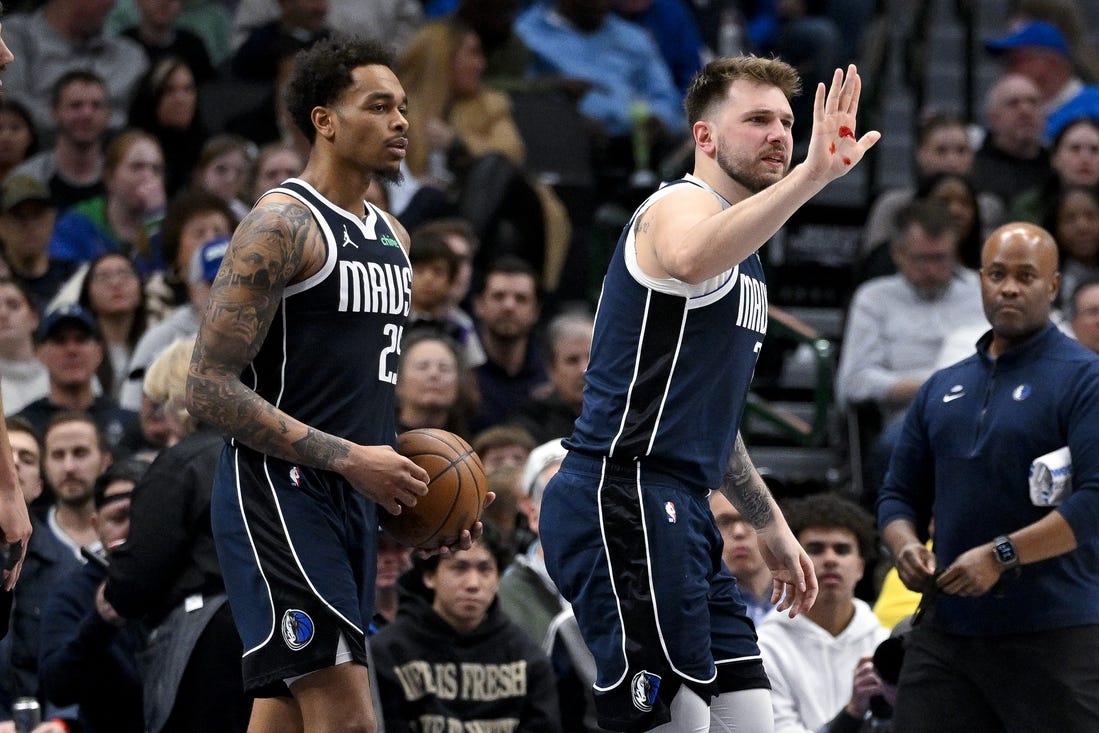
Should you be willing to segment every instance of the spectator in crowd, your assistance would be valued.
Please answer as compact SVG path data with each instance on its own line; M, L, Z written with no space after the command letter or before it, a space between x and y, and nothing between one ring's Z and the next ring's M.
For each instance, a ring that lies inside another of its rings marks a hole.
M40 626L43 608L50 593L60 585L62 580L83 563L81 547L94 543L97 538L92 522L95 482L111 463L112 459L102 432L89 414L78 411L63 411L54 416L40 434L44 435L43 468L54 501L44 522L37 522L29 544L21 582L16 587L11 629L14 638L11 662L13 683L10 687L14 696L41 696L38 673Z
M1070 186L1063 189L1054 201L1051 210L1042 225L1054 238L1058 247L1061 282L1057 305L1067 304L1079 283L1086 279L1099 275L1099 186Z
M5 425L11 448L16 481L35 530L47 531L41 523L44 519L41 513L33 511L43 493L41 438L26 421L18 418L8 418ZM13 636L9 632L0 641L0 722L0 730L4 733L14 733L14 727L11 721L11 707L14 677L11 671ZM13 591L7 591L7 598L1 610L5 615L4 623L10 624Z
M1083 13L1083 7L1080 0L1012 0L1009 4L1008 27L1014 29L1035 21L1047 22L1057 28L1065 39L1074 62L1083 80L1090 84L1099 81L1099 51L1088 35L1088 25Z
M525 262L513 256L494 262L486 272L483 287L474 302L474 313L480 325L479 335L488 360L475 370L481 399L480 411L473 428L479 429L502 422L512 407L527 399L534 388L546 380L546 368L533 334L540 315L540 308L536 272Z
M870 711L871 697L892 695L873 668L871 658L878 644L889 635L865 602L855 597L855 587L866 571L874 567L876 539L872 517L861 507L835 494L826 492L786 502L783 510L794 534L812 559L820 591L812 608L794 618L773 612L758 625L759 646L771 685L776 733L806 733L819 730L856 729Z
M1002 61L1005 72L1021 74L1031 79L1039 88L1043 112L1047 115L1046 138L1053 139L1059 125L1074 116L1099 114L1099 87L1087 86L1077 72L1067 43L1061 32L1052 24L1042 21L1032 21L1015 27L1002 36L986 41L985 46L989 53Z
M969 143L968 122L960 116L952 113L928 113L921 118L917 131L915 157L916 175L915 186L894 188L881 193L872 203L864 226L862 244L865 252L892 238L897 213L916 195L916 187L930 176L939 173L951 173L963 176L969 175L974 162L975 154ZM1000 222L1003 216L1003 205L992 193L979 196L982 222Z
M980 202L980 197L968 177L948 172L941 172L925 178L916 189L915 201L925 201L943 206L949 214L958 237L957 257L961 264L971 269L979 269L981 244L985 236L1002 221L1002 212L997 214L1000 218L990 221L985 218Z
M305 159L295 147L287 143L277 142L267 144L259 149L253 164L250 180L251 184L249 202L253 203L261 197L265 192L274 188L288 178L295 177L304 169Z
M4 97L0 99L0 180L5 179L9 173L38 151L38 136L29 112L24 105L12 99Z
M6 420L6 427L11 445L17 477L25 502L29 506L36 502L43 493L44 485L41 472L42 460L42 448L40 439L28 422L22 419L13 417Z
M57 209L45 184L30 175L16 174L0 183L0 239L3 243L3 258L10 268L12 278L26 287L32 297L33 308L42 311L77 270L75 262L50 258L48 250L50 241L57 218Z
M102 335L94 316L79 304L71 304L57 309L43 316L36 335L36 355L46 366L49 376L49 389L47 395L29 404L18 414L29 421L40 434L45 434L46 427L57 413L75 410L87 411L103 433L111 450L125 451L138 439L139 429L136 414L120 408L115 400L103 394L95 394L95 375L105 355Z
M101 333L106 354L97 372L102 392L113 399L118 400L121 387L128 374L127 369L134 347L146 330L148 321L142 280L132 261L122 254L111 253L98 256L90 265L84 277L77 302L95 317Z
M533 535L534 541L512 560L501 577L498 592L501 607L511 620L525 631L531 639L547 652L552 648L553 622L568 606L547 574L537 535L539 509L544 488L549 479L557 470L566 453L559 438L544 443L531 450L528 459L523 465L519 482L521 497L518 505L525 517L527 526Z
M119 394L120 405L127 410L140 410L144 372L162 350L177 338L191 336L197 333L199 320L206 307L210 288L232 232L232 217L226 204L219 198L205 191L194 190L181 193L172 203L165 218L163 242L165 259L171 263L167 279L172 286L181 285L186 288L186 301L174 309L162 320L145 331L136 344L126 368L126 377Z
M925 619L907 634L894 713L894 729L908 733L989 730L1089 730L1099 718L1099 701L1093 689L1094 663L1099 646L1099 550L1093 518L1099 508L1099 400L1099 358L1056 328L1049 318L1059 285L1056 244L1049 233L1030 223L1011 223L996 230L984 246L981 271L982 303L993 329L979 340L975 355L936 373L924 384L909 411L878 504L878 524L904 584L913 591L936 589ZM1053 507L1031 491L1028 478L1033 460L1067 446L1072 456L1072 493ZM934 517L934 549L925 546L930 517Z
M54 203L60 211L89 198L102 194L104 190L103 177L105 158L105 141L110 121L110 111L106 85L101 77L87 70L76 69L64 73L50 90L50 106L55 132L53 145L32 156L13 171L12 175L27 174L47 185Z
M207 133L199 113L199 100L196 75L189 63L176 56L165 56L156 61L139 85L129 112L129 126L150 132L157 139L165 156L165 189L169 198L191 182L193 170L207 138Z
M457 18L427 24L416 32L400 57L397 70L409 96L422 110L410 120L407 172L423 187L405 207L398 207L401 220L413 228L427 219L450 213L444 206L429 208L432 199L441 200L441 191L449 191L457 214L469 222L478 239L480 263L505 253L516 254L541 270L547 246L562 246L560 224L549 216L560 208L549 188L533 185L521 171L526 152L506 95L481 84L486 62L477 33Z
M1074 336L1082 344L1093 351L1099 354L1099 277L1093 276L1079 282L1073 292L1068 315Z
M231 50L230 42L232 19L230 9L221 0L182 0L182 10L178 16L177 28L188 30L204 42L211 62L215 68L228 59ZM109 32L119 33L137 26L141 23L141 12L137 5L137 0L117 0L108 18L106 26Z
M1093 187L1099 186L1099 118L1081 117L1066 123L1053 139L1050 156L1050 170L1046 177L1035 186L1024 190L1013 199L1009 207L1011 219L1038 224L1046 220L1053 202L1064 187L1074 185Z
M522 466L501 466L490 472L486 471L488 488L495 496L493 503L484 510L482 518L496 529L500 540L508 549L511 556L526 551L534 537L521 519L519 506L523 488L520 483L522 476Z
M427 237L442 239L451 250L455 261L455 271L443 310L444 318L457 324L463 329L472 329L476 337L474 321L467 312L465 306L472 282L474 266L473 261L480 248L479 240L468 221L458 218L445 218L432 221L417 228L412 234L413 241ZM477 345L477 353L469 354L471 368L483 363L485 357L478 338Z
M984 109L986 132L981 146L976 152L970 176L977 191L996 194L1005 208L1017 193L1032 186L1034 181L1042 178L1049 172L1049 155L1042 143L1044 119L1040 106L1040 92L1032 80L1022 75L1007 73L996 81L985 96Z
M342 33L381 41L400 51L417 28L421 25L423 17L423 4L417 0L326 0L328 28L338 29ZM243 42L252 29L263 26L278 18L280 13L281 0L240 0L235 4L236 8L233 22L237 45Z
M481 539L469 549L415 560L413 569L400 578L401 598L396 620L377 633L370 642L378 678L386 731L399 733L439 726L449 730L474 723L493 728L505 725L533 733L555 733L561 730L553 669L545 653L505 615L496 598L500 574L511 560L495 529L487 524ZM484 685L462 684L467 679L484 679Z
M764 616L775 607L771 599L774 586L772 574L760 551L755 529L746 521L721 492L712 492L710 502L714 518L723 540L723 559L728 570L736 579L741 598L746 607L745 613L757 627Z
M230 70L238 78L257 81L274 81L279 63L286 55L288 50L302 50L331 34L328 18L328 0L278 0L278 16L248 29L246 37L233 54Z
M487 474L505 466L520 467L525 465L532 450L536 445L530 433L521 427L505 423L489 427L476 434L471 442L472 447L481 459Z
M561 704L561 721L563 730L578 733L594 733L600 730L596 718L592 689L595 679L595 662L582 639L570 606L561 596L546 570L538 535L538 521L542 496L549 479L557 472L566 453L559 437L542 444L531 451L522 472L520 507L533 538L527 550L515 556L501 578L498 594L501 609L550 656L557 679L558 698Z
M681 96L685 95L687 87L694 76L702 67L703 43L699 27L688 5L680 0L614 0L612 4L614 11L623 18L643 28L656 42L662 57L672 75L672 79Z
M79 705L77 720L83 733L144 733L140 669L136 657L143 644L140 630L133 627L121 628L123 621L110 607L102 602L101 589L107 575L107 565L115 550L125 541L129 531L131 502L134 487L148 468L147 462L131 459L112 464L95 480L91 520L97 539L97 549L89 552L98 561L88 562L70 572L50 595L42 612L40 643L40 676L45 697L56 706Z
M210 501L214 470L224 442L219 431L195 421L184 407L187 374L194 338L174 341L150 368L144 387L150 399L162 405L179 425L184 436L176 445L163 449L135 490L131 515L131 529L127 542L114 553L103 600L128 622L142 621L152 630L144 688L147 730L165 733L244 733L251 706L244 694L240 670L241 645L226 598L210 524Z
M901 212L900 231L889 250L899 273L869 280L856 289L847 317L836 380L838 402L851 408L863 403L875 403L882 414L882 429L866 472L867 490L875 492L883 476L893 446L899 436L900 422L917 391L934 370L935 361L946 335L962 325L983 321L978 278L974 271L961 267L958 261L958 234L947 210L939 204L914 202Z
M35 356L34 334L40 321L30 295L25 288L13 280L0 277L0 391L4 398L4 409L8 415L16 414L28 404L46 395L50 386L47 369Z
M199 35L180 25L179 20L184 4L178 0L136 0L135 5L138 11L138 20L135 24L121 30L119 34L139 43L146 53L150 67L155 67L163 58L172 57L180 60L193 74L193 81L201 83L213 79L215 72L206 44Z
M80 262L90 262L101 254L119 252L132 259L144 275L162 267L154 241L164 214L166 199L164 184L164 157L159 144L153 136L141 130L130 129L115 137L107 147L104 165L105 194L82 202L74 206L59 217L50 242L50 255L59 259Z
M253 202L243 200L248 174L251 169L255 146L243 137L231 134L221 134L210 138L204 142L193 170L192 176L195 187L214 193L227 203L237 221L241 220L250 210Z
M503 91L527 89L533 85L526 75L532 59L530 51L514 27L520 8L519 0L459 0L454 15L473 28L480 38L486 62L483 80L486 86Z
M633 152L633 134L636 128L645 139L644 154L652 161L658 161L663 151L675 146L683 130L682 107L683 96L677 88L654 40L637 26L611 13L611 3L600 0L556 0L552 2L531 4L519 16L515 28L534 56L529 73L536 77L549 76L567 79L579 92L578 109L589 121L596 138L597 153L606 164L600 170L628 173L645 165Z
M55 126L50 107L51 91L65 73L75 69L85 69L102 79L106 87L111 128L120 129L124 124L126 111L137 83L148 67L148 61L141 47L130 39L104 34L104 23L113 3L102 0L47 0L36 12L8 15L4 23L5 42L20 62L9 69L4 78L5 93L22 102L31 110L39 133L52 140Z
M452 304L451 295L459 267L459 258L442 231L430 223L415 230L411 235L409 258L413 273L410 311L406 330L428 329L452 338L459 346L467 369L475 369L485 362L486 358L471 318Z
M411 429L428 427L445 429L469 438L465 401L461 387L466 378L463 373L465 369L458 346L450 337L428 330L418 331L414 329L407 332L402 342L397 385L397 433Z
M375 612L368 635L372 635L395 619L399 605L398 584L400 576L412 567L411 559L412 549L404 546L399 543L383 529L380 533L377 554L377 571L375 581Z
M585 379L594 326L594 322L590 314L578 311L561 313L550 320L545 331L547 383L535 389L532 395L517 407L507 420L528 429L536 442L543 442L557 435L568 435L572 433L575 421L580 416Z

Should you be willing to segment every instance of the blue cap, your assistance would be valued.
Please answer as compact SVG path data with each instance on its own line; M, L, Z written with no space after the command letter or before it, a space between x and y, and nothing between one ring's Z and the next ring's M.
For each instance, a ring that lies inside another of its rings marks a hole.
M990 53L998 55L1016 48L1039 48L1054 51L1066 57L1070 56L1068 45L1063 35L1056 27L1049 23L1036 21L1021 25L1006 35L986 41L985 46Z
M73 303L60 306L43 317L36 333L36 342L41 343L50 339L59 327L66 325L74 325L84 330L97 340L101 340L98 324L93 314L77 303Z
M189 269L189 282L195 283L200 282L213 283L230 241L229 236L220 236L207 242L197 249L192 256Z

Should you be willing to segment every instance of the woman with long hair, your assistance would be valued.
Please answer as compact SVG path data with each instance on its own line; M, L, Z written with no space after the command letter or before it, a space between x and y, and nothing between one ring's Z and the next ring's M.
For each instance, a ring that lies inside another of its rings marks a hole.
M1012 201L1010 208L1011 218L1039 224L1047 218L1055 200L1066 186L1078 185L1099 188L1099 121L1091 117L1080 117L1066 123L1054 136L1050 152L1050 171L1046 179L1035 188L1021 193Z
M142 279L133 262L120 253L106 253L92 262L83 280L78 302L95 316L101 331L106 354L97 372L103 392L117 400L120 387L126 377L126 368L134 347L148 326Z
M26 160L38 150L38 135L29 112L24 105L7 97L0 97L0 180L2 180L19 165Z
M520 170L526 154L507 96L481 84L486 62L479 35L461 20L453 18L426 24L416 32L400 57L397 71L416 111L410 118L407 170L428 191L445 191L450 208L441 207L426 215L416 212L416 199L398 215L410 229L432 218L456 214L470 222L482 244L477 265L482 265L504 254L517 254L541 272L548 248L567 248L568 216L550 189L530 182Z
M165 156L165 185L168 196L172 196L189 182L195 165L207 136L206 129L198 112L199 99L194 73L185 61L175 56L166 56L157 62L141 81L129 110L129 125L144 130L157 137Z

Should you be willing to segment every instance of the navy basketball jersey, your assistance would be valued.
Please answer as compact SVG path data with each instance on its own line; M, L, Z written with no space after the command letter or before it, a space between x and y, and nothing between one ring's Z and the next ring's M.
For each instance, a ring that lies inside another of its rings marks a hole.
M767 326L767 295L762 265L754 253L731 270L700 284L690 284L674 279L657 279L647 276L637 264L633 224L644 210L660 199L693 184L709 191L727 208L730 204L699 179L690 175L662 187L643 203L623 231L606 274L598 306L582 411L574 433L564 444L573 450L622 462L635 461L704 490L718 487L737 433L747 393Z
M395 389L400 341L410 305L412 271L410 263L384 213L368 203L364 219L332 204L306 182L292 178L274 190L295 197L311 211L326 242L327 256L323 267L308 279L289 285L258 354L242 373L243 383L288 414L317 429L366 445L395 445Z

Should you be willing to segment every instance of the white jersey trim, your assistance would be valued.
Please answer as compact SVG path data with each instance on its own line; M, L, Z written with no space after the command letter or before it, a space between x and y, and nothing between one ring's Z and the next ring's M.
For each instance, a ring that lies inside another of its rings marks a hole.
M675 278L655 278L646 274L638 264L635 237L634 223L646 210L669 194L684 189L665 184L648 198L636 211L628 225L627 234L624 246L624 257L627 270L636 282L646 288L670 295L689 298L688 308L692 309L707 306L719 300L726 295L735 287L737 280L738 266L700 283L691 284ZM688 174L685 179L710 192L721 201L724 206L727 202L710 187L693 175Z

